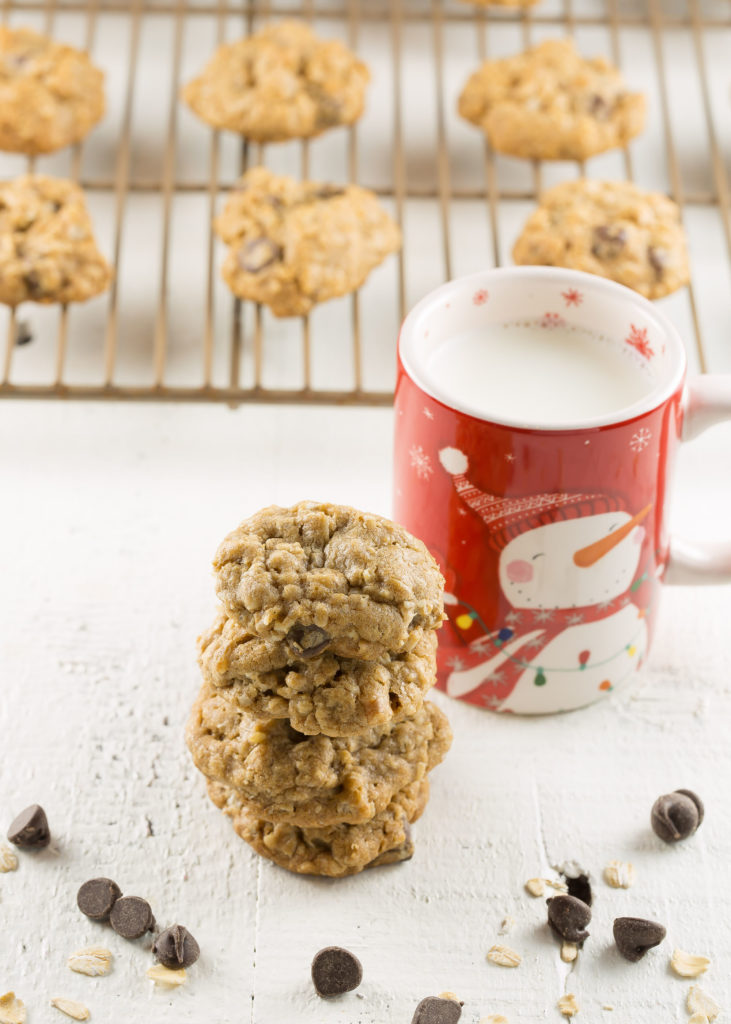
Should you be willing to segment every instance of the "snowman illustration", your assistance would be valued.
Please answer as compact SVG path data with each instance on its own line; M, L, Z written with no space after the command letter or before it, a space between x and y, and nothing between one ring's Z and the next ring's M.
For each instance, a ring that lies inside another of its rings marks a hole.
M645 533L642 523L652 506L631 515L616 496L598 493L546 493L517 498L499 497L476 489L467 478L469 466L466 454L455 448L443 448L439 454L441 465L451 476L455 491L468 510L482 519L492 547L498 552L498 583L507 608L497 630L482 624L477 611L451 617L473 637L475 621L483 625L481 637L469 641L447 676L446 689L452 697L463 697L479 690L490 708L524 714L538 714L583 707L634 674L646 651L648 639L645 611L632 601ZM447 611L461 603L455 594L446 594Z

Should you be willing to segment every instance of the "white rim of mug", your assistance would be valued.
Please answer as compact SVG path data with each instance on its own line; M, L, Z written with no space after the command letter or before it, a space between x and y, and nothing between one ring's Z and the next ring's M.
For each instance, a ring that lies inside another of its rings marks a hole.
M512 428L540 432L575 432L622 424L638 418L661 407L682 386L687 368L687 357L681 335L669 319L657 310L655 305L636 292L616 282L586 272L553 267L533 266L495 268L454 279L431 291L414 306L402 324L398 345L399 354L404 371L422 391L446 407L470 416L478 420ZM652 319L664 336L666 344L674 356L674 369L641 399L610 414L568 423L530 423L506 417L492 416L445 394L421 372L416 347L419 331L434 311L458 292L478 287L489 288L490 283L508 276L514 278L553 278L569 286L574 285L607 293L621 301L641 308L644 315Z

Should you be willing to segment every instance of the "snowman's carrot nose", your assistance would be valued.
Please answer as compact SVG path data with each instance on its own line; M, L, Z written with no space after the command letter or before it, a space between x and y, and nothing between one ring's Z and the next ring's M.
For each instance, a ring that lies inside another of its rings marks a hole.
M601 538L597 541L575 552L573 559L575 564L580 567L589 567L593 565L621 542L649 513L652 507L652 502L630 520L618 529Z

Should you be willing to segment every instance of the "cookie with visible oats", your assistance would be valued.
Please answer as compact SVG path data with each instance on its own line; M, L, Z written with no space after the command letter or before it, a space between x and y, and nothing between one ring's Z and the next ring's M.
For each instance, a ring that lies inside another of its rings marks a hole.
M304 501L288 508L269 506L245 520L224 539L215 556L216 591L228 614L250 633L272 641L286 642L296 657L312 658L327 651L340 656L373 659L411 649L421 636L421 630L440 627L443 617L443 577L426 546L397 524L385 518L345 506Z
M341 658L328 651L313 657L298 656L287 643L272 643L247 633L235 620L222 615L199 640L199 659L204 679L218 688L225 688L242 710L261 718L287 718L296 730L307 735L325 734L334 737L356 735L366 730L402 720L418 711L435 680L437 639L435 630L420 630L413 647L407 651L393 655L384 654L380 662Z
M441 762L451 745L451 732L445 716L436 706L427 701L413 717L381 729L370 729L355 737L333 738L320 735L308 737L294 729L286 719L258 719L243 713L228 692L204 683L194 706L187 726L187 743L197 768L210 779L236 789L251 813L266 820L308 827L363 823L383 811L398 790L424 779L425 774Z
M26 301L41 303L64 303L85 301L105 290L111 281L111 269L97 248L82 190L69 181L43 176L27 176L0 184L0 302L13 306Z
M409 825L419 818L428 802L429 781L423 780L396 792L386 807L372 818L360 824L339 824L317 827L304 827L283 823L275 824L260 818L250 811L234 789L209 781L208 792L211 800L231 818L235 830L256 852L289 871L301 874L341 877L358 873L364 869L409 859L414 854Z
M372 270L402 245L400 230L371 191L354 185L339 186L300 181L284 176L277 176L260 166L248 172L234 189L222 213L215 221L216 233L230 248L222 269L223 278L237 297L268 305L277 317L305 315L318 303L352 292L362 285Z
M624 145L643 130L645 121L645 100L642 94L629 91L619 71L602 57L585 59L576 50L572 39L546 41L518 56L488 61L470 77L459 98L459 113L484 131L494 149L517 157L550 160L574 159L583 160L610 149Z
M183 89L183 98L198 116L215 128L229 130L261 143L316 136L329 129L354 123L363 113L365 90L370 77L367 67L341 41L319 39L305 22L289 20L267 26L256 34L218 49L202 73Z
M104 74L92 64L87 54L72 47L58 43L29 29L0 26L0 150L33 155L52 152L83 139L105 113Z
M582 180L560 184L543 194L537 210L530 216L512 252L516 264L559 266L587 272L609 278L635 290L650 299L657 299L687 285L690 275L685 234L677 205L665 195L644 191L631 183Z

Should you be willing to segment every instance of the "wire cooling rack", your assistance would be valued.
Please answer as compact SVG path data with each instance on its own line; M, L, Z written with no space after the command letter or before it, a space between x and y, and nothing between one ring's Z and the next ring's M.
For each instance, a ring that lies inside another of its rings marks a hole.
M693 258L693 285L662 302L686 337L691 364L697 370L731 371L731 3L727 0L545 0L528 11L476 7L461 0L324 0L299 3L181 0L0 0L0 18L12 25L28 25L88 50L107 75L108 116L81 146L30 163L35 171L69 177L84 186L101 248L116 268L110 292L80 306L3 309L5 348L0 350L0 397L388 404L392 398L398 325L409 305L445 278L510 262L510 249L541 188L578 175L630 179L670 193L682 206ZM280 172L333 181L349 179L374 189L404 230L404 250L375 270L359 293L321 305L307 318L278 320L261 307L234 299L219 277L224 251L211 232L211 221L240 172L260 162ZM455 101L468 74L485 58L511 54L546 37L570 34L586 54L606 53L622 68L630 84L649 95L649 128L629 149L599 156L584 165L530 163L492 154L479 131L457 118ZM372 73L368 109L359 124L303 143L254 146L201 124L179 101L180 86L199 70L219 43L236 39L277 15L304 17L322 34L342 38L369 63ZM27 159L0 153L0 175L6 179L29 169Z

